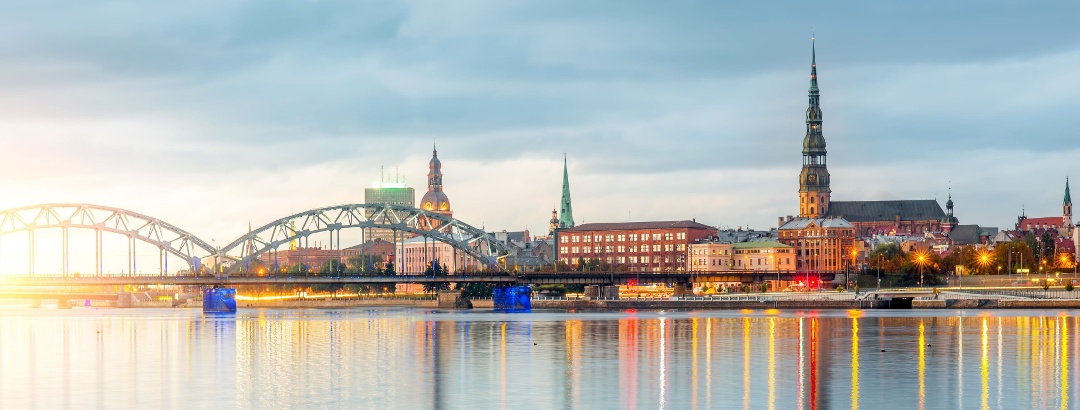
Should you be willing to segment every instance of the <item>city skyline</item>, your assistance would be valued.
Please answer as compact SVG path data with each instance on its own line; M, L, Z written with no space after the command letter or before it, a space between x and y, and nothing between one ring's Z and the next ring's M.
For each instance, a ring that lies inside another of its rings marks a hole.
M85 202L125 208L159 218L208 238L234 238L254 225L315 207L358 202L382 166L398 168L411 187L422 187L431 137L437 138L455 216L480 228L543 231L561 194L562 152L567 153L577 223L691 219L722 227L775 228L777 216L798 214L798 175L810 54L810 26L816 26L819 75L834 200L945 199L951 185L959 222L1010 228L1023 208L1030 217L1059 215L1065 179L1075 168L1080 82L1069 72L1080 60L1080 30L1067 23L1075 5L1003 6L976 14L958 6L911 5L911 11L884 18L888 6L865 5L855 10L833 5L762 15L753 5L656 8L635 3L606 10L595 5L522 3L374 4L304 8L239 2L188 7L146 6L145 19L127 19L103 4L81 4L59 13L34 4L4 13L6 37L22 40L0 44L3 113L0 119L8 160L0 164L0 209L51 202Z

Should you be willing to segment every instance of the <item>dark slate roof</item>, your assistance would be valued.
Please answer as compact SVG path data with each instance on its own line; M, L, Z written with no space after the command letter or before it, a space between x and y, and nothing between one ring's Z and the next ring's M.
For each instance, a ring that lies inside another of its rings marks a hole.
M980 243L979 239L979 235L981 231L980 227L977 225L957 225L950 230L949 236L955 245L975 245Z
M940 220L946 217L946 215L936 200L895 200L891 201L832 201L826 216L833 217L841 217L849 221L855 222L894 221L897 213L899 213L902 221Z
M632 230L655 229L679 228L702 229L708 229L715 230L715 228L693 221L686 220L682 221L660 221L638 222L610 223L590 223L578 225L572 228L568 228L561 230L570 232L589 231L618 230Z

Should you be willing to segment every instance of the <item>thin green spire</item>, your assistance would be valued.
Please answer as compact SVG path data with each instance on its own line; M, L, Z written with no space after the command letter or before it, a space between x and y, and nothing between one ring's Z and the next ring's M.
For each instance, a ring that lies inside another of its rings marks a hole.
M565 228L574 227L575 225L572 210L570 190L568 178L568 171L566 155L564 153L564 171L562 187L562 191L561 206L559 218L560 227Z
M1068 177L1066 179L1066 183L1064 200L1064 204L1067 205L1071 205L1071 198Z

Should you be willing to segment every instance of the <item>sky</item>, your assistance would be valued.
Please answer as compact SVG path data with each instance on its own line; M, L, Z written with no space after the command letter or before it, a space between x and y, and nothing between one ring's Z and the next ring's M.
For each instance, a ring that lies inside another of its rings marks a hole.
M437 145L455 218L491 230L522 230L543 233L561 191L563 155L567 157L576 223L692 219L717 227L774 228L779 216L796 214L813 29L816 46L833 200L938 199L943 205L950 188L960 222L1009 228L1023 209L1030 216L1059 216L1066 176L1080 176L1080 77L1080 3L1071 1L1029 3L1013 1L806 2L618 1L301 1L195 0L183 2L75 1L7 2L0 10L0 209L54 202L88 203L119 207L157 217L220 244L280 217L316 207L363 202L363 189L395 169L422 195L433 142Z

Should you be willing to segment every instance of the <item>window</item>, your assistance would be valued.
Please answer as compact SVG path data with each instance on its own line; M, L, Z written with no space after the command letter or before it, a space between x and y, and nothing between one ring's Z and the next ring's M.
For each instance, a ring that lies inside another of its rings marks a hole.
M660 240L661 236L662 235L658 233L654 233L653 235L652 233L652 240L656 241Z
M626 241L626 236L625 234L622 234L618 235L617 239L619 242L623 242Z
M629 248L629 252L633 253L638 251L638 247L635 245L631 245Z
M626 249L626 247L621 245L617 247L617 252L621 253L625 253Z
M587 243L591 241L591 236L587 235L585 236L584 237L584 242L586 242Z
M571 237L571 242L576 243L578 243L580 241L580 237L575 235Z
M660 246L659 244L656 244L652 245L652 251L657 252L661 251L660 250Z
M614 241L614 235L609 234L607 235L606 235L604 240L607 242L611 242Z
M580 248L575 246L576 247L572 247L572 253L580 253Z
M619 257L618 258L618 263L621 264L625 264L626 262L626 258L621 256Z
M680 251L685 251L686 249L686 245L684 244L678 244L677 246L677 250Z
M604 247L604 251L605 253L609 253L613 252L613 247L610 245ZM599 246L598 249L599 251Z
M583 252L586 253L591 253L592 251L592 247L590 246L587 246L583 247Z
M674 251L674 245L672 244L665 244L664 247L664 251L665 251L669 252Z
M561 248L560 246L560 253L564 254L567 253L568 249L566 246L562 246Z
M665 240L669 241L674 239L674 237L673 233L664 233L664 240Z
M642 257L641 258L641 262L644 263L650 263L650 257L648 256L644 256Z
M629 241L637 241L638 239L638 235L636 234L630 234L629 237Z
M686 234L685 232L684 232L677 233L677 239L681 240L685 240L686 238Z

